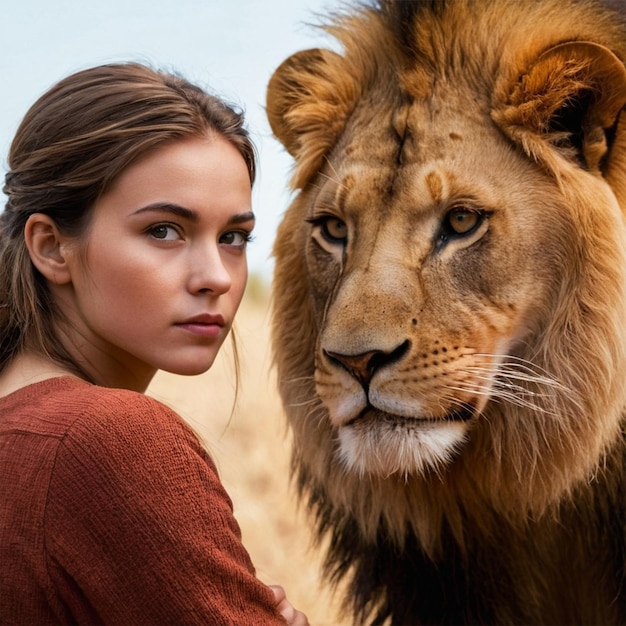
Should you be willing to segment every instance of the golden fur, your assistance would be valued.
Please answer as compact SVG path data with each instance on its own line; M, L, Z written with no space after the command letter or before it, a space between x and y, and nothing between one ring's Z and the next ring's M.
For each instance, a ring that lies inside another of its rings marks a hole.
M331 535L326 568L335 580L347 576L355 619L397 623L626 623L625 561L626 251L626 115L626 29L624 16L604 3L582 0L385 0L338 15L326 29L340 41L342 51L310 50L294 54L277 69L268 88L268 116L274 132L295 159L293 185L298 193L280 225L275 245L274 316L273 336L281 393L295 439L293 465L301 493L315 516L319 536Z

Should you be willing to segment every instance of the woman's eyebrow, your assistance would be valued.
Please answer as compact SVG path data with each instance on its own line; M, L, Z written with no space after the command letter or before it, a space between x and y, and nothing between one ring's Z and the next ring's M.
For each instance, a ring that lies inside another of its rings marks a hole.
M255 214L251 211L248 212L234 215L229 218L228 223L235 224L252 221L256 221Z
M131 215L136 215L148 212L168 212L193 222L198 222L199 218L198 213L190 209L174 203L160 202L156 202L142 207L134 211ZM228 224L238 224L251 221L255 221L255 214L251 211L235 214L228 219Z
M138 215L147 212L168 212L193 222L197 222L199 218L197 213L187 208L173 203L157 202L141 207L130 214L133 215Z

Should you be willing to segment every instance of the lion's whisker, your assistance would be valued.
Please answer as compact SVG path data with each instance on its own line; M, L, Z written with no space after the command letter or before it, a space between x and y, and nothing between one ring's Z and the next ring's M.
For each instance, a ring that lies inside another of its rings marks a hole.
M329 158L325 154L324 159L329 167L336 178L334 178L323 172L320 172L321 176L322 176L333 182L337 183L342 189L347 189L346 185L341 181L341 177L333 164Z

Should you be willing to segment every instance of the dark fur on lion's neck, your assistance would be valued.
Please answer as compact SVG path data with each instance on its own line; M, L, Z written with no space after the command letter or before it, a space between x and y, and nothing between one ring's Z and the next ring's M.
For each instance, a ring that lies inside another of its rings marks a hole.
M626 618L626 555L623 541L619 540L626 517L626 494L623 478L626 474L626 432L621 446L616 446L615 456L608 459L603 472L560 507L555 507L538 519L516 524L502 522L489 533L476 526L476 519L465 520L467 534L473 539L462 549L444 522L440 548L434 560L426 554L413 533L407 530L402 551L381 522L375 542L366 542L358 530L358 522L350 515L340 516L334 508L326 506L320 491L309 503L319 522L318 531L331 537L326 563L326 574L335 582L347 576L351 579L348 593L358 623L364 623L375 608L374 624L383 624L387 618L395 625L415 624L415 615L421 615L421 624L606 624L623 623ZM605 580L608 588L622 588L615 598L587 596L582 604L589 614L581 612L581 596L588 595L588 588L603 588ZM559 610L552 616L543 601L547 594ZM503 594L512 600L506 607L492 601ZM582 580L578 565L587 569ZM621 580L613 580L617 572Z

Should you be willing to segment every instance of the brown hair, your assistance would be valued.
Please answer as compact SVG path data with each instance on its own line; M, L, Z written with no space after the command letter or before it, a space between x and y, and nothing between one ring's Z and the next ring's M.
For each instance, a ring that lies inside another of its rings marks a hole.
M256 174L256 155L241 112L179 76L154 70L140 63L103 65L77 72L59 82L36 101L27 113L19 127L10 149L4 191L9 199L0 218L0 373L14 356L26 348L45 355L84 376L54 333L55 324L61 317L44 280L31 262L24 238L24 227L30 215L40 212L50 216L65 235L78 236L85 231L95 202L124 170L140 156L166 141L211 132L217 133L237 148L247 164L251 184Z

